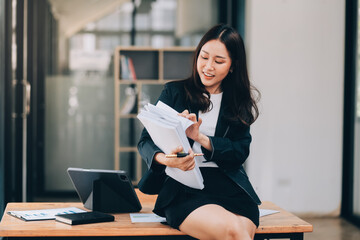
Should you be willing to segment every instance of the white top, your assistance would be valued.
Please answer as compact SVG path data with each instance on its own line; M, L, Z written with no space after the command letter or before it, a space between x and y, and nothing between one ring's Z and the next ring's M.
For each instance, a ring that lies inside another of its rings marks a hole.
M200 126L199 131L204 134L208 136L214 136L220 109L223 92L218 94L212 94L210 95L210 99L212 103L212 109L208 112L204 113L200 111L199 113L199 117L202 118L202 123ZM202 156L196 156L195 159L199 167L218 167L218 165L214 162L203 162L207 160ZM192 148L195 154L196 153L202 153L201 147L200 143L196 142L195 141Z

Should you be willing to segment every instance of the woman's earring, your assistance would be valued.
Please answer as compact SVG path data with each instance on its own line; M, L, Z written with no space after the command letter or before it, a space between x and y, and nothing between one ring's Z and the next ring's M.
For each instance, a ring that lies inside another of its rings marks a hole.
M232 69L229 70L231 74L233 71L233 69Z

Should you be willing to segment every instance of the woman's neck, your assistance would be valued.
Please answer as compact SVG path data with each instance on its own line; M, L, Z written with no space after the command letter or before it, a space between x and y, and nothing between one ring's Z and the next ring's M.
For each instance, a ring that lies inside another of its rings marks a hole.
M211 94L218 94L222 92L221 86L220 85L215 88L207 88L206 90Z

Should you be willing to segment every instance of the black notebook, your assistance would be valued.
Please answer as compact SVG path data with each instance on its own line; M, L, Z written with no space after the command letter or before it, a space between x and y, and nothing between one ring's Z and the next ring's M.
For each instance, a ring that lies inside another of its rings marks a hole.
M55 220L61 222L72 225L83 224L90 223L107 222L114 221L114 216L109 214L104 213L95 211L91 211L93 212L88 212L69 214L60 214L55 216Z

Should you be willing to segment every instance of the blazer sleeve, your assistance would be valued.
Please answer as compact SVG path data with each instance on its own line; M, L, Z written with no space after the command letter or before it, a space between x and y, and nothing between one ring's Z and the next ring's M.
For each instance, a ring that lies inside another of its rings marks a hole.
M250 134L250 127L242 125L243 126L230 126L226 133L224 137L216 136L209 136L210 142L213 150L210 151L202 147L203 154L206 160L215 162L218 166L225 169L229 169L238 168L243 165L249 155L250 150L249 149L252 138Z
M150 168L151 168L155 171L163 171L165 170L165 166L160 164L158 164L154 161L154 157L156 153L162 152L160 148L156 146L146 129L144 128L140 137L140 139L137 146L139 152L142 158L146 163L149 169ZM170 106L172 106L172 96L171 91L167 84L165 84L164 88L158 100L156 102L161 101L165 103Z

